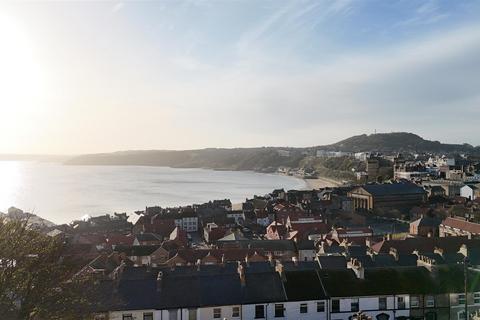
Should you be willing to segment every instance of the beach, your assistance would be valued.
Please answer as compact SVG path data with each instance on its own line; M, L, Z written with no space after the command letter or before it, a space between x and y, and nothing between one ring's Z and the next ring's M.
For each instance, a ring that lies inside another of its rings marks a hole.
M336 187L341 185L342 183L338 181L328 178L322 177L318 177L320 178L312 179L304 179L305 182L307 186L307 189L317 189L329 187Z

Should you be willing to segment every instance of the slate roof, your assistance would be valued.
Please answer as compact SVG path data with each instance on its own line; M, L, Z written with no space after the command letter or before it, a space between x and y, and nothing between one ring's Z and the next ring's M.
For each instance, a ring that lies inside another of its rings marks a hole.
M234 241L227 241L217 242L218 246L223 248L232 247L236 247L256 249L262 249L266 251L296 251L295 243L291 240L236 240Z
M347 262L345 257L340 255L322 255L318 257L319 264L322 269L346 269L347 267Z
M315 242L312 240L302 239L304 240L300 240L297 244L297 249L300 250L314 250L315 248Z
M354 257L361 256L365 255L367 251L367 247L364 245L351 245L346 248L346 254L350 257Z
M196 249L183 248L176 251L170 252L171 257L175 257L177 255L183 259L188 263L195 264L198 259L203 259L209 255L214 258L219 262L221 261L223 256L226 261L240 261L244 260L247 255L250 259L254 255L258 255L263 258L267 260L267 256L262 249L257 249L232 248L228 249Z
M244 265L246 285L242 285L237 270L237 263L222 266L178 267L173 270L167 268L125 267L116 280L101 282L102 294L100 298L106 310L142 310L199 307L291 301L320 300L328 296L333 297L373 296L399 294L424 294L463 293L463 269L462 265L448 266L440 266L433 274L423 267L378 268L365 270L365 279L358 279L351 269L336 270L319 269L285 270L285 283L270 264L260 263L254 267ZM469 291L480 292L480 272L469 271L468 277ZM157 275L162 272L161 280L157 282Z
M284 285L287 297L289 301L295 301L318 300L326 299L326 294L324 290L317 270L305 270L303 271L297 271L285 272L286 281Z
M120 245L115 247L115 251L118 252L122 252L126 254L128 256L149 256L159 248L160 248L160 245L142 245L122 246Z
M439 226L441 222L438 218L428 216L424 216L410 223L410 225L416 226L419 227L437 227Z
M200 270L195 267L188 267L172 269L125 268L118 282L114 281L104 294L105 297L110 297L110 304L109 309L116 310L160 309L198 307L258 303L279 302L287 300L281 279L278 273L272 270L265 272L251 270L245 273L246 285L242 286L235 263L227 266L201 266ZM161 281L157 284L157 274L162 271Z
M141 234L137 234L135 237L139 242L152 241L161 241L162 239L160 236L153 233L139 233Z
M425 267L407 267L385 268L365 269L365 279L358 279L352 270L320 270L319 272L323 284L328 294L333 297L362 296L375 295L406 294L424 294L459 293L463 292L464 277L463 274L463 267L459 265L452 266L440 266L435 273L431 273ZM470 270L468 275L469 291L471 292L480 290L480 273Z
M403 240L383 240L371 246L372 250L378 253L389 253L390 248L395 248L399 254L411 254L415 249L422 253L433 252L436 247L444 250L444 253L448 253L457 252L462 244L471 245L480 247L480 239L468 239L465 237L438 237L436 238L407 238Z
M361 187L373 196L399 195L418 194L424 194L425 192L423 188L416 185L412 183L395 183L391 184L377 184L365 185Z
M412 267L414 268L387 268L365 269L365 279L358 279L351 269L343 270L320 270L319 273L323 284L327 293L332 297L365 296L374 295L405 294L414 294L429 293L430 289L434 287L433 279L431 278L430 273L426 268Z
M319 264L315 261L299 261L295 263L291 261L282 261L282 266L283 264L285 272L292 271L312 270L316 270L320 268Z

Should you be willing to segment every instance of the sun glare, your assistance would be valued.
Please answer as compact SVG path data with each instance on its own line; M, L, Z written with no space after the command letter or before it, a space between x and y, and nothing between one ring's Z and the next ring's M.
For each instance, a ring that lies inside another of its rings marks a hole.
M0 176L2 180L2 183L0 183L0 211L5 210L10 206L14 205L21 182L21 171L18 162L0 161Z
M34 50L33 42L29 37L25 27L19 22L8 16L0 15L0 86L1 90L0 99L0 115L2 120L15 121L22 117L28 117L29 113L35 109L44 91L45 79Z

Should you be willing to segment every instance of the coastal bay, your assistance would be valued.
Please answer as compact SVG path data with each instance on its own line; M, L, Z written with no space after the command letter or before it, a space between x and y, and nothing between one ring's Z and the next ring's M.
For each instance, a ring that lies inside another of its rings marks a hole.
M142 210L147 206L175 206L207 202L211 200L229 198L233 202L240 202L256 194L263 195L277 188L294 189L309 188L305 181L295 177L245 171L231 171L190 168L171 168L167 167L107 165L101 166L64 165L58 162L0 161L0 173L3 187L0 187L0 211L5 212L11 205L36 214L55 223L66 223L86 215L92 216L116 212L124 212L131 213L137 210Z

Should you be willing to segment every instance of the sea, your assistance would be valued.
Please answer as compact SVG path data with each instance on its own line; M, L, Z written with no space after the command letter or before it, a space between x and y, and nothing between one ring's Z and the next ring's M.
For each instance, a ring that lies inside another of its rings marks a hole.
M126 211L129 215L148 206L174 206L204 203L216 199L230 199L233 203L240 202L254 195L264 195L277 188L292 189L303 189L307 187L304 180L284 175L259 173L248 171L221 171L193 168L180 168L137 166L98 166L66 165L56 162L0 161L0 212L7 212L8 208L13 206L32 213L57 224L66 223L87 217Z

